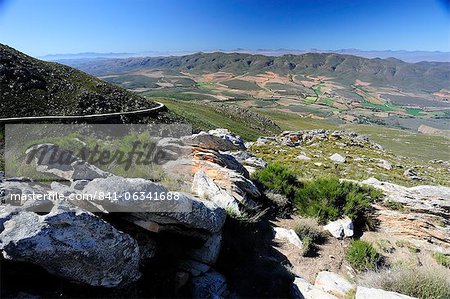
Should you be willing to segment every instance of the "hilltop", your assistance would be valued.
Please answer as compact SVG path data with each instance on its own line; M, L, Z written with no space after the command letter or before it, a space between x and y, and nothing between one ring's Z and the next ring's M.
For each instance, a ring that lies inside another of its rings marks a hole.
M110 84L73 68L56 63L41 61L26 55L6 45L0 44L0 117L40 116L47 115L80 115L127 111L155 107L155 104L122 88Z

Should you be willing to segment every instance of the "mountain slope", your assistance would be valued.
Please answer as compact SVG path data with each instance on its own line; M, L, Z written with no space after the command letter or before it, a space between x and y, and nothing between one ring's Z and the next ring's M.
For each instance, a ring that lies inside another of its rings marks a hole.
M73 68L56 63L45 62L33 58L0 43L0 117L40 116L47 115L78 115L128 111L153 107L157 105L124 89L107 83Z
M224 71L238 75L246 73L253 74L270 71L280 74L320 75L333 77L339 82L351 84L357 79L363 80L379 86L393 86L408 90L416 90L432 92L450 88L450 63L430 62L408 63L395 59L370 59L354 56L329 53L310 53L299 55L286 55L278 57L237 53L199 53L185 56L132 58L124 59L80 60L63 61L65 63L94 75L99 76L124 73L138 70L157 69L168 69L196 73Z

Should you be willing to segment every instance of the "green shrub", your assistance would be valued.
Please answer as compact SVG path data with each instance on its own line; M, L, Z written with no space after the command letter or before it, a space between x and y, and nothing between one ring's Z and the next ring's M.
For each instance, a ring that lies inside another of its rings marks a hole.
M448 255L438 252L434 252L432 255L432 256L436 261L439 264L445 267L450 268L450 255Z
M365 241L361 240L356 240L351 242L347 251L346 256L347 260L355 270L360 271L372 270L376 269L378 264L380 261L380 256L374 247L369 243Z
M371 271L365 274L360 283L363 286L382 289L388 291L396 292L413 297L424 299L446 299L450 298L450 277L447 270L443 268L436 269L436 267L426 266L413 267L397 266L396 267L376 272Z
M320 223L325 223L328 221L333 221L344 215L349 216L354 222L363 222L366 212L370 207L370 203L381 196L381 192L377 190L368 187L362 186L349 182L341 182L337 179L333 178L327 178L325 179L318 179L304 183L304 187L296 189L295 196L295 204L301 214L318 218Z
M317 244L323 243L325 237L321 228L316 220L312 218L304 218L299 220L294 228L294 230L299 237L303 243L303 249L302 256L310 256L316 252L317 248Z
M253 179L260 185L262 185L263 188L271 190L275 192L283 194L290 198L294 196L296 188L300 187L302 184L298 182L295 174L287 168L279 164L270 164L265 168L257 172L253 175Z
M290 200L294 202L300 214L309 217L317 218L321 224L335 220L344 215L349 216L354 222L362 222L365 218L366 213L369 208L371 202L381 197L382 192L378 190L365 186L361 186L350 182L341 182L335 178L325 178L302 182L298 181L294 172L279 164L270 164L269 166L255 173L252 177L260 187L285 195Z

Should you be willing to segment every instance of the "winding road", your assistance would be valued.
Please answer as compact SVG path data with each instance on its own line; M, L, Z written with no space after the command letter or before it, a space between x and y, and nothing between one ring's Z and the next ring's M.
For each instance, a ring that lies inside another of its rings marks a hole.
M158 106L153 108L131 111L100 114L84 115L57 116L47 116L25 117L0 118L0 123L11 123L20 122L27 121L25 122L36 121L44 121L67 120L100 120L109 118L113 117L126 116L143 115L155 112L155 111L159 111L165 108L164 104L157 102Z

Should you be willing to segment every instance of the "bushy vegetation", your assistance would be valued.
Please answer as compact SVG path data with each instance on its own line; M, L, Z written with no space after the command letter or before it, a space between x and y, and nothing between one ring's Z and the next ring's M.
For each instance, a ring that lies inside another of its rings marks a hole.
M279 164L270 164L268 167L255 173L254 178L262 187L285 195L294 203L300 214L304 216L317 218L321 224L335 220L344 215L346 215L356 222L363 222L366 212L370 207L370 203L380 197L382 193L375 189L345 181L341 182L335 178L324 178L301 182L296 179L296 174L287 168Z
M396 292L410 296L423 299L445 299L450 298L450 277L445 269L438 269L426 266L414 267L397 266L391 269L387 269L377 272L368 272L362 280L361 285Z
M317 248L317 244L321 244L325 239L323 232L320 225L318 224L316 219L312 218L303 218L298 221L295 226L294 230L299 237L303 243L303 249L302 256L311 256L316 252Z
M362 240L356 240L351 242L347 251L346 255L346 259L351 265L354 269L358 271L375 270L380 262L380 255L372 245L372 244Z
M380 191L345 181L341 182L335 178L323 178L305 182L303 187L296 190L295 199L295 204L301 213L313 217L317 217L321 223L335 220L344 215L346 215L354 221L362 221L367 211L370 207L370 203L381 196Z
M439 264L445 267L450 268L450 255L442 254L444 253L434 252L432 255L432 256L436 261Z
M284 195L290 198L294 197L297 189L302 187L302 185L297 179L296 174L287 168L279 164L273 163L275 164L270 164L265 168L255 173L253 178L260 184L262 185L262 187Z

